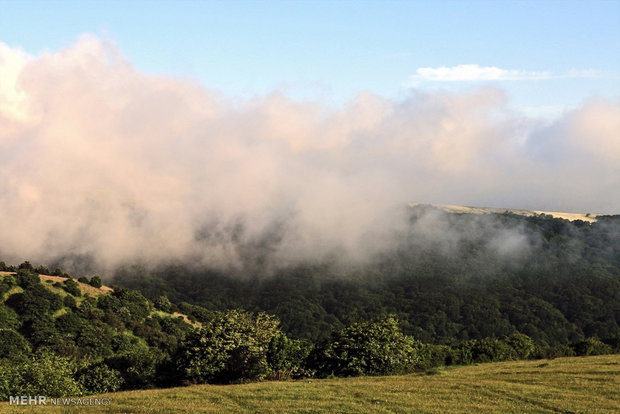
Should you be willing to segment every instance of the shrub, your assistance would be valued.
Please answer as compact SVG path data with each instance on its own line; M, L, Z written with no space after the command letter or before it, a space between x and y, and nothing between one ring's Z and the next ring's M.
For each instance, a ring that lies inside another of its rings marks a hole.
M530 357L533 353L535 348L533 340L528 336L524 334L519 333L515 333L505 339L505 343L511 347L515 351L516 355L519 359L526 359Z
M305 373L302 368L304 363L312 348L311 343L303 340L297 340L288 338L284 333L279 332L274 336L269 344L267 355L267 361L270 371L270 377L277 380L304 375Z
M178 369L182 376L189 381L199 383L212 382L227 383L245 380L258 380L264 378L269 372L269 367L267 361L267 349L272 339L279 331L277 327L279 322L272 316L262 313L255 316L249 313L234 310L226 312L217 312L212 320L204 324L202 328L191 332L183 343L177 365Z
M119 372L123 380L123 389L130 389L143 388L149 386L154 385L157 378L157 371L165 356L158 350L150 348L140 343L136 343L120 354L107 358L105 362L107 366Z
M159 296L154 302L154 304L155 308L165 312L171 312L172 305L169 299L165 296Z
M572 346L577 356L601 355L608 354L612 353L612 348L608 345L602 342L596 338L588 338L585 340L577 343Z
M18 314L12 309L8 307L4 306L0 306L0 329L10 329L17 330L21 325Z
M69 278L64 281L63 288L66 292L76 297L80 297L82 294L80 289L79 284L72 279L70 278Z
M76 299L72 296L70 295L68 295L63 298L63 302L64 306L69 308L73 310L77 308L77 303Z
M33 357L14 360L5 359L0 361L0 400L7 400L12 395L44 395L50 397L79 396L83 394L83 388L74 378L77 367L71 360L44 351L36 353Z
M86 367L77 372L77 377L78 381L87 392L91 394L97 394L113 392L119 390L123 382L123 379L120 373L116 370L110 368L106 365L102 363L98 363Z
M320 352L318 356L318 371L324 375L333 374L339 376L382 375L401 373L411 371L419 361L418 351L420 343L401 333L396 319L393 315L373 322L360 322L352 324L333 335L330 341Z
M6 293L14 286L16 285L16 282L14 277L10 275L3 276L5 277L0 278L0 298Z
M101 288L102 286L102 280L100 276L94 276L90 279L89 284L92 286L96 288Z
M476 341L473 351L474 361L479 362L495 362L513 360L517 359L517 355L515 350L503 341L493 338L485 338L479 341Z
M18 355L27 354L31 351L30 345L26 339L16 331L8 329L0 329L0 358L11 358Z
M40 280L39 276L33 273L27 269L19 267L21 268L17 272L15 279L18 285L23 288L26 289L32 286L40 284Z

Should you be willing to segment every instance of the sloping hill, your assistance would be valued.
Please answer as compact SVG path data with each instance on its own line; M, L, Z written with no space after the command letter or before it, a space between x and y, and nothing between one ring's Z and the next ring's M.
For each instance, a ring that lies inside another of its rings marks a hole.
M608 413L618 412L620 397L620 355L485 364L447 369L431 375L427 373L388 377L361 377L357 378L271 382L224 386L204 385L176 388L123 392L94 396L98 398L112 398L110 405L88 407L90 412L120 412L228 413L251 412L276 413L315 412L334 413L388 412L461 413L500 412L575 413L579 412ZM81 412L84 407L36 407L42 412ZM23 413L25 407L11 407L6 403L0 403L0 412Z

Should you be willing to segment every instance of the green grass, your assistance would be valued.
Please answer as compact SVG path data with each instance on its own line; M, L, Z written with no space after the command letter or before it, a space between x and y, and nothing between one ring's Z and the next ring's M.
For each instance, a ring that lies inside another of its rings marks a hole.
M88 412L159 413L194 413L201 412L224 413L368 413L445 413L515 412L558 413L593 413L618 412L620 408L620 355L484 364L438 370L440 375L415 374L402 376L293 381L287 382L268 382L226 386L204 385L154 390L123 392L103 395L113 399L109 407L88 407ZM79 412L81 408L65 407L9 407L7 403L1 403L0 412Z

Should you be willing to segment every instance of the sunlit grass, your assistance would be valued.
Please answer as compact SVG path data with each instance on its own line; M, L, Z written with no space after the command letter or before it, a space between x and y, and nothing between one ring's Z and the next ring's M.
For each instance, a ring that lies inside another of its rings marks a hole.
M618 412L620 408L620 355L497 363L442 369L430 375L425 373L390 377L371 377L279 382L267 382L228 386L202 385L166 389L123 392L103 395L112 399L111 407L88 407L88 411L138 413L146 412L157 413L234 412L297 413L361 413L365 412L388 413L445 412L457 413L502 412ZM4 402L0 407L0 412L28 412L33 411L58 412L78 412L80 408L64 407L10 407Z

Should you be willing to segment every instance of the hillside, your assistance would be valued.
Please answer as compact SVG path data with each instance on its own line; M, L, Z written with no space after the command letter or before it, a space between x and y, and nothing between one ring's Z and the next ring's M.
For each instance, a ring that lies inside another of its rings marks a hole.
M459 413L504 412L575 413L579 412L608 413L617 412L620 399L620 356L614 355L536 361L506 362L454 368L437 371L432 376L426 373L401 376L271 382L224 386L202 385L179 388L123 392L94 396L98 398L113 398L109 407L89 407L89 412L164 412L187 413L203 412L222 413L257 412L271 413L320 412L328 413L391 412ZM37 412L81 412L82 408L58 407L38 407ZM9 407L7 403L0 403L1 412L24 413L24 407Z
M540 344L550 345L567 344L591 336L618 341L620 334L620 216L582 216L573 221L532 212L517 214L512 211L458 207L457 211L429 205L411 206L409 226L396 230L392 241L382 241L389 247L359 263L342 265L339 261L309 262L264 270L258 265L242 272L183 263L164 266L126 266L115 272L114 283L139 290L151 300L164 294L174 302L184 301L213 310L240 308L252 311L264 311L276 315L289 335L314 341L324 340L351 320L367 320L390 313L397 314L404 332L426 342L451 344L456 341L492 337L500 338L516 331L527 334Z

